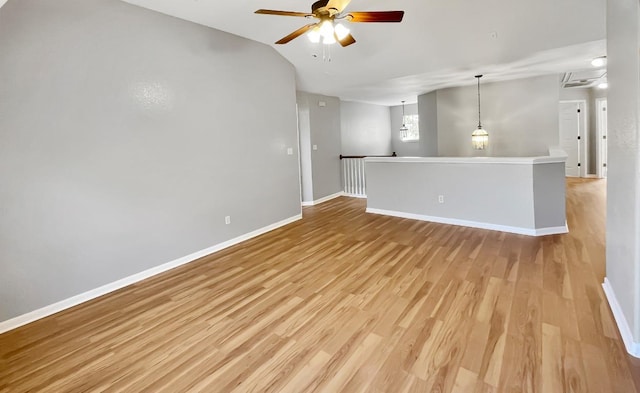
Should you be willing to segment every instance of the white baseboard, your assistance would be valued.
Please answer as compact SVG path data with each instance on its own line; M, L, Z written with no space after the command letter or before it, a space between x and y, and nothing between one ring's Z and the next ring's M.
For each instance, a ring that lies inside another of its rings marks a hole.
M568 226L565 222L565 225L563 226L554 227L540 228L534 230L534 234L531 236L542 236L568 233L569 231Z
M135 274L69 298L5 321L0 322L0 334L67 309L143 280L177 267L181 266L221 250L258 236L301 219L303 215L300 214L237 237L191 254Z
M358 194L344 193L344 196L354 198L368 199L366 195Z
M371 208L367 208L365 212L376 214L433 222L445 224L463 226L475 228L492 230L532 236L542 236L546 235L567 233L569 229L565 226L544 228L534 229L518 227L507 226L495 224L448 218L439 217L409 213Z
M301 202L302 206L312 206L317 205L335 198L346 195L343 191L337 193L326 196L313 201L305 201Z
M606 276L602 285L607 299L611 309L619 330L627 351L631 355L637 358L640 358L640 342L636 342L634 341L631 329L618 302L612 287Z

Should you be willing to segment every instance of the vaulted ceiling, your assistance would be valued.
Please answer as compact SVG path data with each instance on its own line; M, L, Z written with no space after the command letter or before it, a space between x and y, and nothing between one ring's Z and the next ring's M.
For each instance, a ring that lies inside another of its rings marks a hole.
M348 23L357 44L344 48L335 44L330 46L330 62L326 46L311 43L304 35L285 45L275 45L274 42L309 22L303 18L254 14L260 8L310 12L313 0L124 0L130 3L271 45L295 66L299 90L339 97L343 99L395 106L402 100L412 101L420 94L444 87L475 84L474 74L485 73L484 82L587 69L592 58L605 55L605 20L606 0L392 0L352 0L345 11L405 10L403 23Z

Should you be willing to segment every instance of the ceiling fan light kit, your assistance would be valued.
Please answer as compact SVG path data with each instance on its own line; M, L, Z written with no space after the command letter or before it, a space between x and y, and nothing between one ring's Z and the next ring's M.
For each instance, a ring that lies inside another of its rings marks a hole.
M341 24L336 24L334 28L334 32L336 37L338 40L342 40L347 37L350 33L350 31L348 28Z
M357 42L351 34L349 29L341 23L333 23L337 20L342 20L354 23L364 23L381 22L394 23L401 22L405 11L379 11L342 13L351 0L320 0L313 3L310 13L262 9L255 11L255 13L260 14L314 18L319 19L318 22L309 24L302 27L277 41L276 44L285 44L298 37L306 33L310 41L314 43L319 43L322 39L322 43L329 45L338 42L343 48Z
M312 43L319 43L321 38L321 34L320 33L319 28L314 28L307 33L307 36Z

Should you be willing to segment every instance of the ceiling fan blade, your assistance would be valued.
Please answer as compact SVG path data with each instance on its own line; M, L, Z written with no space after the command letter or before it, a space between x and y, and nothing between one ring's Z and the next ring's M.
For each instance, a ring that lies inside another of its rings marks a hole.
M285 44L305 33L317 25L317 23L313 23L304 26L300 28L286 36L274 43L277 44Z
M369 12L350 12L346 15L346 19L352 22L401 22L403 18L404 11L373 11Z
M352 0L329 0L326 6L326 8L331 9L335 9L337 14L343 11L347 6L350 2Z
M312 14L301 12L282 11L278 10L259 9L254 12L257 14L265 14L272 15L287 16L302 17L313 16L313 14Z
M350 45L356 42L355 38L350 34L347 34L344 38L340 39L335 34L335 38L338 43L343 47L349 46Z

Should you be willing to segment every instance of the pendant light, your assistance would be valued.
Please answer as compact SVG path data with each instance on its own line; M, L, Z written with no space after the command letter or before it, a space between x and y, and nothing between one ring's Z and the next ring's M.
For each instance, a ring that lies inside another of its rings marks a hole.
M400 139L403 140L407 139L408 135L408 128L406 127L405 120L405 101L401 101L402 103L402 125L400 129Z
M477 78L478 94L478 126L476 130L472 134L472 145L475 150L483 150L487 148L488 144L488 132L482 128L481 122L480 99L480 78L484 75L476 75L475 78Z

